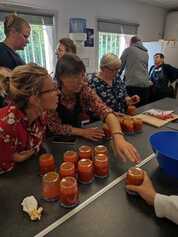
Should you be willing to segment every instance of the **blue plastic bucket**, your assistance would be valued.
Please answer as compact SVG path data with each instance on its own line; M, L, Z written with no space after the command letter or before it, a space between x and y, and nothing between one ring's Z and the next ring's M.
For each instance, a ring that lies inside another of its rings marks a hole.
M164 131L153 134L150 138L150 142L153 150L156 154L156 157L160 167L161 168L164 170L167 175L172 176L178 179L178 132L172 131Z

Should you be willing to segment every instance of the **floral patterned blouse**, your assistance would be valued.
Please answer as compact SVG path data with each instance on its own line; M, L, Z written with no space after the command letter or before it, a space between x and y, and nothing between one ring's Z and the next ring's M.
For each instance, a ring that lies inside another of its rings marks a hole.
M105 102L108 107L112 108L112 110L116 112L125 113L126 106L125 101L125 97L128 96L127 93L126 88L125 81L120 79L119 75L117 76L115 80L113 80L112 87L103 80L98 77L96 73L91 73L93 74L88 74L87 79L88 77L88 82L91 87L92 88L96 90L96 92L101 99Z
M30 126L29 127L28 120L25 114L14 106L10 105L0 109L0 171L6 171L12 169L14 165L13 157L14 153L18 153L24 151L32 149L37 152L40 148L44 135L46 128L47 118L45 113Z
M84 82L81 90L79 94L79 104L81 113L85 114L89 112L96 113L96 115L100 117L100 119L104 120L108 113L112 113L113 111L111 108L107 107L105 103L98 97L95 91L91 89L88 85L88 83ZM61 119L58 114L56 110L55 112L50 112L48 115L48 126L50 131L56 134L65 135L71 135L71 131L72 127L71 124L63 124ZM73 110L76 104L76 98L68 99L61 93L61 95L59 99L59 110L61 105L69 109L69 110Z

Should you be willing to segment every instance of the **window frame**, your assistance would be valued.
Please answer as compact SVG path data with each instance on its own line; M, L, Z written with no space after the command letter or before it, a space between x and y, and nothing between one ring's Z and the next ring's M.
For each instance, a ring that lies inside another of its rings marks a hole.
M134 22L128 22L120 19L114 18L110 18L96 17L95 21L96 31L97 32L96 35L95 40L97 49L96 52L95 56L97 61L96 64L98 70L99 66L99 32L103 32L101 31L99 31L99 26L98 28L99 21L103 21L101 20L108 22L119 24L134 26L137 28L137 33L135 35L139 32L138 31L140 25L138 23ZM112 32L114 33L119 33L117 32ZM111 33L111 32L107 32L110 33Z

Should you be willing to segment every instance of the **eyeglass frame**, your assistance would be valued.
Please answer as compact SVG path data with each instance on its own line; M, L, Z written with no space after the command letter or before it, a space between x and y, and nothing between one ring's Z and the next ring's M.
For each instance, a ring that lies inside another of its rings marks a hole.
M113 69L107 66L104 67L107 68L109 71L114 72L119 71L120 68L117 68Z
M55 83L54 82L55 87L51 89L46 90L39 92L38 96L39 95L40 95L48 93L55 92L59 91L58 85Z

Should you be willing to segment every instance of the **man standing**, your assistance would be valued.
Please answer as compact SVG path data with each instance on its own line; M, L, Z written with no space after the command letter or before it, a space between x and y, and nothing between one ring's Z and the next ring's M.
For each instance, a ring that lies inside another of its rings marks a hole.
M131 38L130 43L130 47L126 48L123 52L121 58L122 63L122 67L120 73L120 75L125 68L125 77L128 95L132 96L136 94L140 97L140 101L139 106L149 103L149 87L150 85L148 73L148 55L147 50L143 45L141 39L140 39L136 36L135 36Z
M164 61L164 55L161 53L156 53L154 56L154 64L150 69L149 73L149 77L152 83L150 95L151 95L151 101L155 101L161 99L165 97L173 97L175 96L174 89L171 85L171 83L175 81L178 77L178 69L168 64L165 64Z

